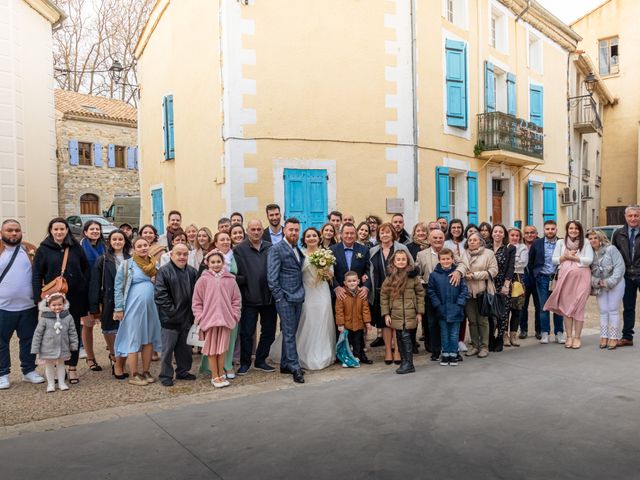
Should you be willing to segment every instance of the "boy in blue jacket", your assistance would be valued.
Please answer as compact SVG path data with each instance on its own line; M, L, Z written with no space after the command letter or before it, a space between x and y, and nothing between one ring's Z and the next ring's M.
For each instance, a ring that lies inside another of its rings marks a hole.
M440 365L447 366L458 366L457 358L458 354L458 340L460 325L464 318L464 307L469 296L467 287L463 278L457 286L451 285L449 275L455 271L453 252L449 249L443 248L438 254L439 263L429 277L427 288L427 294L436 312L441 334L442 354Z

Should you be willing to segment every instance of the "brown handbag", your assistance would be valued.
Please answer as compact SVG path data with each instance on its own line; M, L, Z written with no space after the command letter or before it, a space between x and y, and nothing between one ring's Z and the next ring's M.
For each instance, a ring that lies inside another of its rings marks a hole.
M48 296L57 293L67 294L68 290L68 285L64 275L66 268L69 250L69 247L65 248L61 271L60 275L42 287L41 293L41 297L44 298Z

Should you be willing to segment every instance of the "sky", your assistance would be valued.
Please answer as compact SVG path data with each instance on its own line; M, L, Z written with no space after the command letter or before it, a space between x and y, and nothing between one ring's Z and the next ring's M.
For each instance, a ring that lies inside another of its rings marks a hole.
M606 0L537 0L537 2L567 24L569 24L603 3Z

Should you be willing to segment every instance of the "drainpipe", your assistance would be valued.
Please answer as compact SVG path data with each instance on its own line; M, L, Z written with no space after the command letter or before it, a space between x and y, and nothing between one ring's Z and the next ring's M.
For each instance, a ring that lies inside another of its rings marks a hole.
M410 6L411 26L411 64L412 90L413 140L413 155L414 177L414 202L418 202L419 196L418 154L418 107L416 69L416 10L416 4L415 0L411 0Z
M530 8L531 4L531 0L527 0L527 5L521 13L516 17L515 22L517 23L522 17Z

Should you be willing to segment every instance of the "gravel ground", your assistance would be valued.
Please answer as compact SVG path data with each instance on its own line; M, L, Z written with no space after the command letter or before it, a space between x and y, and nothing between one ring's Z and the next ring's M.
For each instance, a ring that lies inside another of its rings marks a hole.
M200 375L196 381L176 381L173 387L166 388L157 383L142 387L129 385L126 381L116 381L111 375L107 351L100 330L96 326L94 333L98 363L103 367L103 372L91 372L82 359L78 366L80 383L71 387L69 391L46 394L45 384L35 385L22 382L18 354L18 342L15 335L11 343L12 372L11 377L12 388L0 392L0 425L8 426L56 417L137 403L168 399L213 390L209 378ZM279 373L268 373L255 370L251 370L249 374L232 380L232 388L273 381L284 376ZM587 307L587 317L585 328L598 329L597 305L594 297L590 297ZM369 349L368 356L377 363L383 361L383 348ZM321 376L333 370L341 368L338 364L325 370L307 373L312 377L316 375ZM535 336L522 341L524 346L536 344ZM151 371L156 377L159 372L159 364L153 361ZM197 371L200 361L200 356L194 356L194 364L193 371ZM530 331L533 331L533 311L530 315ZM516 348L505 350L515 352ZM426 354L422 348L420 355Z

